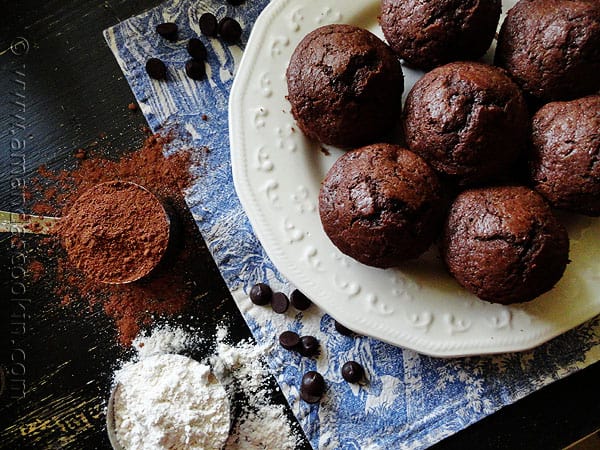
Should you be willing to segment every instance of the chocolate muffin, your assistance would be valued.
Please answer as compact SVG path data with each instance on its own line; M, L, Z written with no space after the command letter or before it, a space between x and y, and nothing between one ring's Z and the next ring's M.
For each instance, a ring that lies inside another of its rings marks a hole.
M367 265L383 268L394 266L405 260L415 258L429 247L441 225L441 190L436 174L423 159L411 152L396 145L386 144L373 144L344 153L332 166L321 186L319 197L319 211L324 230L336 247L345 254Z
M411 66L427 70L452 61L478 59L486 52L492 41L497 28L501 11L501 0L488 0L484 1L474 0L382 0L379 20L385 37L392 49Z
M541 196L528 188L520 186L505 186L467 190L459 194L452 205L445 225L441 249L444 260L450 272L462 286L482 299L492 302L506 304L531 300L552 288L562 276L568 262L569 241L566 230L555 218L550 208Z
M406 100L404 115L404 130L407 144L410 149L421 156L439 172L448 176L461 184L468 184L503 175L504 171L513 163L525 147L528 134L529 122L526 104L518 87L501 69L477 62L455 62L437 68L426 74L414 85Z
M320 27L306 35L295 49L286 72L288 91L288 99L292 107L291 111L302 131L310 138L324 143L342 147L354 147L378 141L389 132L399 121L404 80L400 63L394 53L384 42L368 31L354 26L334 24Z
M598 92L600 86L600 2L596 0L522 0L509 10L500 31L494 63L504 68L526 93L538 101L545 102L556 100L567 100Z
M600 95L595 95L568 102L552 102L543 107L534 115L532 129L532 147L530 159L531 176L534 189L542 195L554 206L592 216L600 216Z

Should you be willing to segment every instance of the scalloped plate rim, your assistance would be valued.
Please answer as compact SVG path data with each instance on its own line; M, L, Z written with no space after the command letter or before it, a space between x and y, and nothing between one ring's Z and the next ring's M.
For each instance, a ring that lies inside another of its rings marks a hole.
M319 1L318 6L298 0L273 0L263 11L256 21L244 52L233 83L229 100L229 126L232 170L235 189L242 205L259 240L275 266L291 283L304 292L324 311L358 333L371 336L394 345L410 349L425 354L438 357L456 357L522 351L534 348L588 320L600 313L600 301L590 302L567 322L559 326L543 326L530 333L521 329L522 334L517 334L507 338L498 338L493 334L469 340L454 340L450 337L443 341L427 339L427 335L412 333L400 333L396 330L387 329L381 330L381 326L372 322L373 316L369 322L356 317L355 311L338 309L320 294L322 286L308 278L306 272L291 260L283 242L274 235L272 220L267 219L267 214L260 205L249 174L249 151L245 144L245 133L248 122L247 115L242 111L257 60L260 60L259 49L263 49L268 30L290 4L303 8L328 7ZM355 4L364 7L372 7L376 0L356 0ZM522 304L506 306L511 311L522 311ZM344 0L329 0L326 5L344 5Z

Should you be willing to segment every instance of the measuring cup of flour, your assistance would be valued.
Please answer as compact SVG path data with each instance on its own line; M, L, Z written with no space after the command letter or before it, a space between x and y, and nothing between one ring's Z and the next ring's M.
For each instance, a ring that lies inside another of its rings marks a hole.
M128 365L116 373L115 384L109 399L107 409L107 429L110 442L115 450L184 450L222 449L229 435L230 427L230 403L225 389L212 373L210 367L185 356L173 354L158 354Z

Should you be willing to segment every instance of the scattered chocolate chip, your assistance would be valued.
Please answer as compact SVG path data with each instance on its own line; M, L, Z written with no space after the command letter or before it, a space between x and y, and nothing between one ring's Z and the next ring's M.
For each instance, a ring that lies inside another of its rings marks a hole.
M216 17L211 13L205 13L200 16L199 23L201 33L207 36L216 37L218 33L218 23Z
M158 80L163 80L167 78L167 72L165 64L161 60L157 58L151 58L147 60L145 67L146 71L151 78Z
M313 336L302 336L300 339L299 353L303 356L310 357L319 354L320 350L319 345L319 341Z
M187 50L190 56L195 59L199 61L205 61L207 56L207 51L205 46L201 40L196 38L191 38L188 42L187 46Z
M206 73L205 69L205 65L204 61L200 61L193 59L191 59L186 62L185 67L185 71L189 78L196 80L204 79Z
M306 310L312 305L312 301L301 292L297 288L291 293L290 298L291 303L297 310Z
M206 114L202 114L201 118L203 121L207 121L208 120L208 116Z
M320 400L322 396L325 391L325 382L321 374L315 371L306 372L302 378L300 390L300 396L305 402L310 403L316 403Z
M131 111L136 111L137 109L137 104L133 102L128 104L128 109Z
M277 313L282 314L286 312L289 306L289 299L283 292L277 292L272 295L271 304L273 311Z
M242 4L246 0L227 0L227 4L228 3L233 6L238 6Z
M351 336L355 333L340 323L334 320L334 326L337 332L338 332L343 335L347 336Z
M156 26L156 31L159 35L168 40L173 41L177 40L177 34L178 28L176 24L171 22L163 23Z
M263 283L258 283L251 288L249 296L252 302L257 305L265 305L270 303L273 294L271 288L267 285Z
M360 380L364 378L364 370L362 366L358 363L354 361L348 361L342 366L341 373L343 378L347 381L351 383L356 383L360 381Z
M229 17L225 17L218 23L218 32L225 42L232 44L239 42L241 37L242 31L240 24L234 19Z
M284 331L279 337L279 342L282 347L288 350L294 350L299 346L300 342L300 338L298 334L292 331Z

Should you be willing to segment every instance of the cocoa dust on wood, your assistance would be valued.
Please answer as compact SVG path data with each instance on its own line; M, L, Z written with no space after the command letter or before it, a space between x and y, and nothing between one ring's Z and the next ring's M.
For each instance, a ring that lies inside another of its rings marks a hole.
M171 216L179 225L179 230L157 268L148 276L133 283L112 285L100 282L86 276L70 262L56 235L46 241L47 251L56 253L56 273L49 276L55 283L55 293L66 307L71 304L85 302L92 308L100 308L115 321L120 342L124 345L129 345L142 326L149 325L157 318L181 314L189 308L196 292L195 285L199 269L194 267L193 262L196 250L200 245L201 238L185 204L183 191L193 182L189 170L192 163L192 152L184 149L166 157L162 151L171 138L158 135L148 137L141 148L116 161L88 154L87 159L79 160L77 169L54 172L42 167L38 170L39 175L32 185L31 198L42 199L31 206L36 214L65 217L76 199L92 187L103 182L118 180L137 183L156 195L161 202L169 207Z

